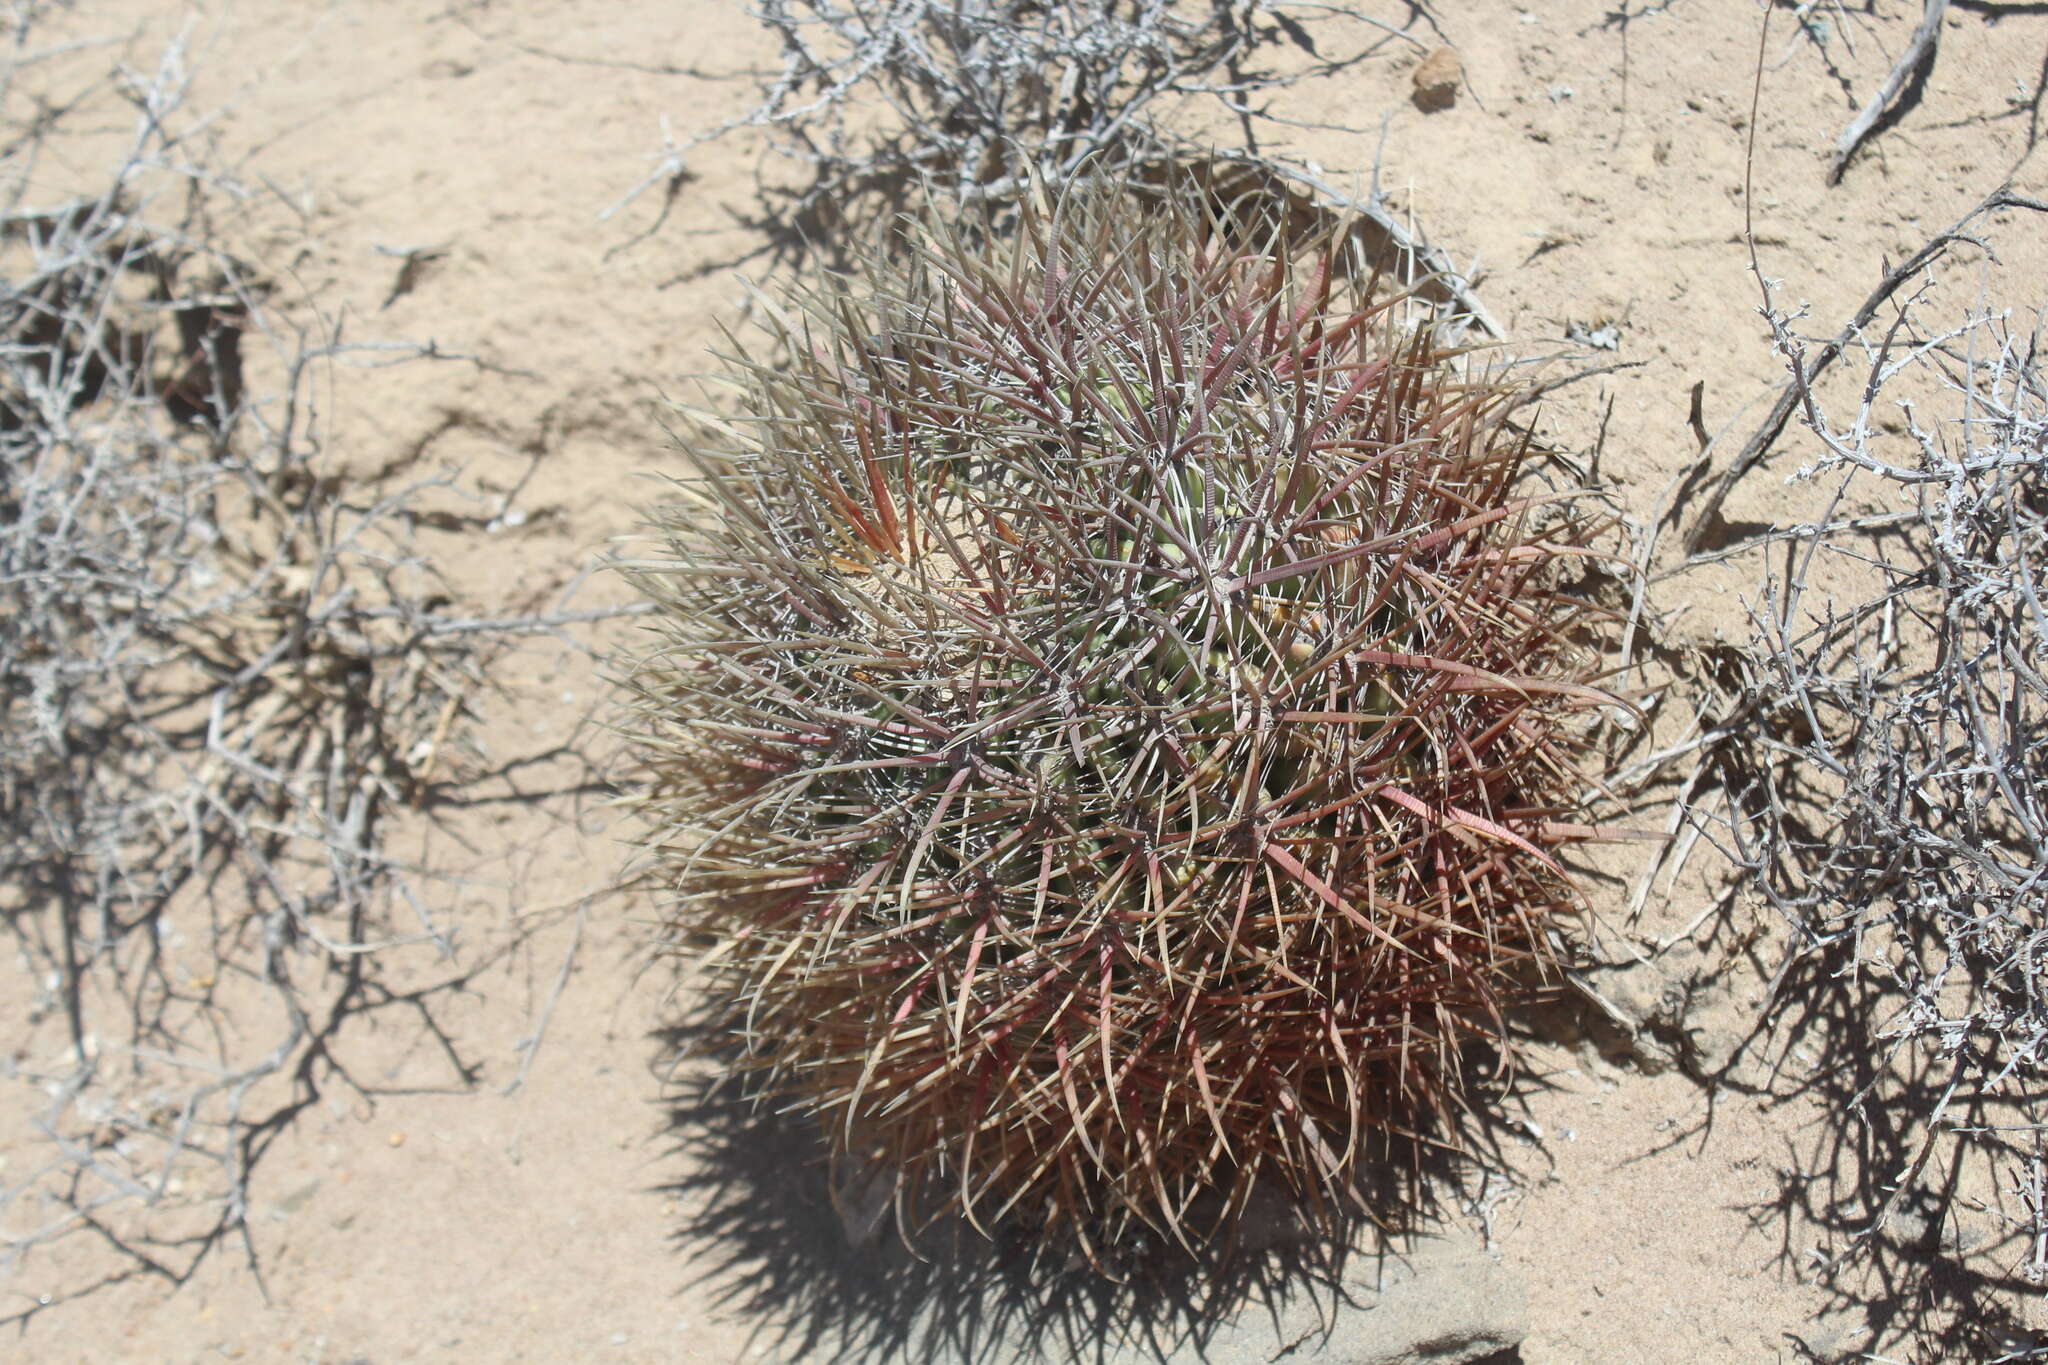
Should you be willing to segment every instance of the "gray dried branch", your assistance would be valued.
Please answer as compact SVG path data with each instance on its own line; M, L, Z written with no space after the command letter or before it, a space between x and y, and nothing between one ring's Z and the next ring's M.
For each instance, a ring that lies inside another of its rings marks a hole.
M748 111L680 144L667 134L655 168L604 215L612 216L657 186L667 186L661 214L635 241L656 230L688 173L688 153L696 146L747 128L764 132L779 152L806 168L803 180L779 198L778 220L802 230L870 198L893 203L914 187L931 186L965 204L1014 201L1035 181L1057 188L1099 158L1120 165L1171 155L1180 145L1153 117L1162 102L1190 99L1218 102L1243 124L1248 141L1259 122L1288 123L1257 100L1261 95L1352 66L1392 41L1424 46L1401 26L1364 16L1347 6L1271 0L761 0L754 13L779 41L783 60ZM1361 42L1337 56L1323 56L1324 29L1338 23L1368 30ZM1298 48L1309 60L1268 65L1269 49ZM1410 22L1424 12L1410 4Z
M1824 343L1809 362L1805 343L1790 330L1789 319L1774 324L1774 341L1793 362L1793 374L1781 388L1769 414L1740 450L1696 512L1683 544L1688 555L1697 554L1719 527L1720 511L1735 485L1763 462L1797 409L1806 401L1822 373L1856 341L1903 285L1919 278L1955 244L1976 241L1971 229L1979 220L2008 208L2048 213L2048 204L2015 193L2009 185L2001 185L1952 225L1887 273L1839 333ZM1770 307L1769 284L1765 282L1765 308ZM1752 270L1763 280L1752 259Z
M2048 751L2037 740L2048 715L2048 398L2038 349L2043 318L1972 312L1937 330L1922 325L1940 291L1930 267L1969 218L1887 278L1882 294L1901 298L1881 331L1871 331L1875 300L1828 351L1862 355L1867 371L1846 421L1828 412L1790 315L1767 302L1764 312L1791 375L1787 393L1806 430L1808 459L1795 481L1831 481L1822 514L1752 542L1768 556L1747 647L1720 651L1690 820L1730 854L1744 884L1785 918L1793 943L1773 989L1774 1017L1819 1058L1808 1081L1861 1137L1837 1139L1830 1187L1807 1212L1842 1235L1828 1269L1872 1251L1890 1219L1973 1160L2008 1170L2013 1190L2030 1190L2038 1126L2029 1109L2048 1064ZM1951 1353L1976 1348L1969 1319L1990 1330L1981 1307L1958 1305L1940 1340ZM1952 407L1944 421L1924 419L1930 389ZM1970 218L1993 207L2039 207L1999 192ZM1716 788L1724 809L1707 815Z
M1904 51L1880 87L1838 139L1836 154L1829 171L1829 184L1837 183L1856 152L1884 118L1908 83L1934 56L1949 0L1924 0L1923 16Z
M249 1173L269 1142L332 1076L353 1087L334 1037L351 1014L395 1004L420 1011L518 945L458 951L458 930L437 910L436 875L399 857L391 834L475 770L466 717L510 639L594 620L591 611L520 617L462 611L410 541L413 510L428 490L455 491L449 475L367 486L337 476L315 391L343 367L446 354L341 343L335 326L287 326L259 276L221 246L217 215L233 212L241 190L196 135L182 41L149 74L122 73L136 129L100 193L37 209L24 202L52 123L37 116L0 163L0 922L14 942L20 974L0 995L20 1033L0 1062L5 1081L42 1090L43 1160L0 1185L0 1274L77 1231L96 1230L144 1271L179 1281L228 1237L249 1248ZM448 1045L457 1086L477 1069ZM274 392L256 392L256 374L280 374ZM15 14L17 48L34 13Z

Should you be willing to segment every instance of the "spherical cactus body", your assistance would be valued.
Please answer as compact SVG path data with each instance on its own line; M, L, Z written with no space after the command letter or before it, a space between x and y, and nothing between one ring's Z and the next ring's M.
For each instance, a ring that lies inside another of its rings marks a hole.
M634 564L659 638L630 668L650 845L665 867L672 923L706 953L737 1053L775 1103L815 1115L839 1156L894 1171L902 1210L1065 1226L1098 1247L1137 1221L1189 1240L1240 1212L1257 1181L1280 1185L1313 1212L1340 1207L1380 1144L1455 1106L1462 1045L1503 1036L1503 1009L1553 972L1554 917L1576 903L1555 851L1586 831L1562 821L1578 797L1589 708L1604 706L1581 636L1590 610L1569 594L1591 530L1570 497L1530 487L1531 442L1506 420L1518 389L1436 346L1409 298L1380 295L1350 236L1259 233L1171 192L1140 211L1126 195L1075 191L992 246L930 212L856 278L767 307L778 335L776 362L737 359L738 415L705 416L658 524L663 550Z

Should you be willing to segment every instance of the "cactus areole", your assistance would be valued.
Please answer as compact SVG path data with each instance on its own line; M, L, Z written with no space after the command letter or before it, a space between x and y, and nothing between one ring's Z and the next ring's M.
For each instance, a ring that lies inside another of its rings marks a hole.
M1239 1212L1255 1182L1278 1183L1312 1212L1338 1209L1381 1143L1455 1106L1461 1044L1500 1037L1502 1009L1552 969L1548 921L1575 902L1554 850L1588 831L1559 821L1576 800L1588 709L1608 705L1574 636L1589 610L1562 589L1590 531L1570 499L1527 489L1531 446L1504 419L1517 390L1438 349L1411 299L1381 296L1347 235L1245 240L1187 195L1147 207L1098 191L1031 213L1001 245L974 244L934 213L859 277L774 305L777 361L736 360L739 416L700 415L672 498L656 512L661 548L628 568L655 605L656 641L629 666L649 845L664 867L677 940L703 945L739 1054L779 1105L814 1114L841 1158L895 1170L900 1208L1068 1227L1094 1247L1137 1221L1189 1240Z

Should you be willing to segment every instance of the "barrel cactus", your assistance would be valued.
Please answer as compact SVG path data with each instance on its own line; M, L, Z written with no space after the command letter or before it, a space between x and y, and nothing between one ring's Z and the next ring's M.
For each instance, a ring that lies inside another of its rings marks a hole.
M1313 1216L1353 1198L1364 1162L1457 1103L1462 1045L1503 1039L1503 1009L1555 972L1553 919L1576 902L1556 849L1589 831L1564 822L1582 784L1589 710L1613 701L1591 685L1587 606L1568 592L1592 529L1571 498L1528 488L1531 442L1506 421L1515 386L1445 351L1363 264L1351 236L1256 229L1179 192L1139 209L1119 193L1075 191L990 240L928 212L854 278L764 305L777 337L771 360L736 356L737 416L699 414L672 497L655 514L660 548L628 566L652 603L657 641L627 667L650 848L664 868L675 940L701 948L741 1062L778 1105L816 1116L839 1159L892 1174L899 1211L1066 1227L1095 1249L1142 1223L1189 1242L1240 1213L1256 1184L1288 1190Z

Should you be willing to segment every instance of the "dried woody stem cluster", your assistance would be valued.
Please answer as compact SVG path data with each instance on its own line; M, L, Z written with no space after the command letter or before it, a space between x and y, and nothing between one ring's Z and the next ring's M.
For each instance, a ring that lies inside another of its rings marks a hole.
M2038 740L2047 713L2048 399L2039 357L2040 323L1976 310L1950 326L1927 328L1940 262L2001 214L2048 212L2048 206L2002 189L1887 278L1847 330L1813 355L1763 277L1764 313L1792 376L1781 405L1798 413L1811 457L1795 479L1832 482L1822 515L1763 537L1772 559L1753 610L1754 640L1725 659L1719 692L1702 721L1705 758L1689 783L1689 814L1796 933L1773 1009L1781 1019L1840 1015L1818 1047L1872 1055L1842 1069L1860 1080L1841 1097L1870 1133L1866 1169L1848 1190L1857 1250L1919 1189L1931 1159L1953 1169L1974 1146L2008 1171L2010 1231L2024 1236L2024 1273L2048 1279L2048 1207L2043 1206L2044 1128L2031 1112L2048 1054L2048 753ZM1863 358L1862 381L1846 414L1829 411L1815 379L1839 353Z
M772 208L762 227L795 225L817 244L876 208L899 205L911 192L935 190L962 204L1015 202L1035 182L1060 186L1100 159L1133 164L1183 153L1188 149L1155 115L1180 100L1221 106L1240 122L1250 145L1254 127L1290 124L1268 106L1273 93L1347 69L1389 45L1426 46L1408 31L1341 6L1310 0L772 0L759 0L753 12L780 44L780 63L758 81L758 99L747 111L678 145L667 135L654 169L607 212L616 213L656 186L666 186L663 217L686 178L691 149L742 130L759 131L776 151L803 170L794 186L763 190ZM1341 55L1322 55L1348 33L1359 36Z
M660 642L629 673L651 782L641 798L673 888L677 935L709 934L743 1052L770 1092L819 1117L841 1159L900 1174L894 1203L906 1226L940 1210L1072 1226L1088 1246L1134 1220L1189 1238L1230 1221L1265 1179L1333 1218L1386 1138L1454 1127L1465 1041L1503 1042L1502 1007L1551 974L1550 921L1574 902L1554 849L1594 832L1570 823L1589 709L1608 706L1573 635L1590 610L1563 586L1594 528L1569 497L1526 493L1530 441L1503 420L1516 388L1435 348L1407 296L1383 297L1352 235L1288 239L1179 188L1145 204L1099 186L1026 211L1008 246L976 246L943 214L919 222L902 264L872 263L857 285L772 304L781 356L739 360L742 416L708 416L660 527L667 550L628 566L656 604Z
M12 1165L0 1194L0 1270L22 1270L34 1251L89 1230L129 1255L128 1268L180 1280L227 1234L247 1239L248 1172L264 1147L331 1075L349 1079L334 1036L352 1014L395 1004L427 1014L436 991L477 971L434 912L428 875L388 851L391 827L485 765L468 741L468 710L490 652L534 621L447 621L443 586L409 549L413 508L444 476L366 485L334 477L325 450L323 386L343 364L399 364L433 348L351 344L282 323L264 284L220 245L224 222L253 196L218 164L186 102L189 80L179 42L153 72L119 71L136 130L101 192L38 208L29 202L57 116L9 124L0 253L0 869L0 915L15 945L5 1079L43 1092L41 1161ZM14 14L15 73L35 62L33 4ZM392 969L411 945L443 968L408 975ZM275 392L254 392L252 375L280 375Z

